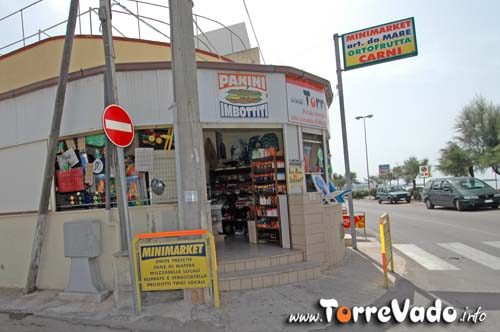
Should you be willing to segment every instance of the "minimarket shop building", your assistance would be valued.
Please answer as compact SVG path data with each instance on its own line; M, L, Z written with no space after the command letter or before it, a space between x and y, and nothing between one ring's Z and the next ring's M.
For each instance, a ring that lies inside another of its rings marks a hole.
M207 182L207 219L214 223L203 227L225 235L226 239L218 243L228 256L233 252L265 247L282 248L301 253L301 260L314 263L319 267L331 266L343 257L344 251L341 209L340 205L324 205L311 180L313 174L326 175L328 168L328 108L332 100L332 90L327 80L290 67L236 63L226 58L197 50L200 115L203 129ZM64 37L52 37L0 57L0 115L1 200L0 207L0 287L24 287L31 251L57 82ZM64 110L56 168L37 286L42 289L64 289L68 282L70 262L64 255L63 222L84 219L96 219L101 223L101 254L97 259L102 281L108 290L114 287L114 255L120 248L120 233L117 209L104 210L104 166L106 160L102 130L104 60L101 38L96 36L75 36ZM175 158L173 136L173 91L169 44L133 39L115 38L118 95L119 103L131 114L136 130L134 142L125 151L130 216L133 234L173 230L178 229ZM159 196L150 190L152 179L160 179L165 185L165 191ZM312 273L287 277L286 282L317 276L319 269ZM227 266L219 269L222 273L239 269ZM113 182L111 188L111 204L115 206ZM221 289L234 289L222 281ZM290 264L300 260L290 258Z

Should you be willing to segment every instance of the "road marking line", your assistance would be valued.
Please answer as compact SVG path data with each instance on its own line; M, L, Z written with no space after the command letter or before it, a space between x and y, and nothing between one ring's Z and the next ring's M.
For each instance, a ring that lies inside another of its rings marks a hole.
M441 246L456 253L485 266L491 269L496 270L500 270L500 258L468 246L461 243L456 242L454 243L437 243Z
M491 246L495 247L500 248L500 241L486 241L482 242L484 243Z
M394 247L400 251L404 254L409 257L428 270L436 270L440 271L449 270L460 270L460 269L440 258L436 256L431 254L417 246L413 244L394 244Z
M106 119L105 121L106 123L106 128L108 129L126 132L132 132L132 126L128 123L115 121L113 120Z

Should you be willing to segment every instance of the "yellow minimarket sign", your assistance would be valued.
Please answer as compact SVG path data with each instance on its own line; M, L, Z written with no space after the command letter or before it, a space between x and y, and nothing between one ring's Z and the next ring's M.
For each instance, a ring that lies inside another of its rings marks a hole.
M369 28L352 32L342 35L342 39L344 60L344 70L355 69L361 67L418 55L417 43L414 18L408 18L398 21L392 22Z
M182 240L184 241L166 242L158 242L143 244L139 245L139 257L140 277L141 287L143 291L154 291L193 288L206 288L210 287L209 261L207 253L207 240Z

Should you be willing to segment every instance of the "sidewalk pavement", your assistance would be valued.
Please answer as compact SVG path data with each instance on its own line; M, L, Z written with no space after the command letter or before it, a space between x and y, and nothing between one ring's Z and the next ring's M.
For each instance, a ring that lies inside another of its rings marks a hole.
M383 287L383 276L380 266L380 245L372 237L367 241L359 236L357 251L347 247L345 258L339 265L323 271L319 279L300 282L270 288L225 292L221 293L221 308L217 309L204 305L192 307L181 300L159 303L145 304L141 315L135 316L132 311L117 310L114 306L112 296L101 303L70 302L61 300L57 291L41 291L28 295L22 295L20 289L0 289L0 312L21 319L26 315L66 321L76 325L75 331L78 325L106 327L113 329L135 331L230 331L246 332L255 331L307 331L320 330L333 327L325 323L307 324L290 324L286 322L290 314L303 313L319 313L324 317L324 309L317 304L320 299L336 299L340 305L352 306L357 305L364 306L382 302L386 305L397 293L394 276L388 290ZM395 256L395 270L404 274L405 262L400 256ZM381 325L369 324L363 327L378 330L388 328ZM354 325L346 326L337 325L332 328L344 328L357 330Z

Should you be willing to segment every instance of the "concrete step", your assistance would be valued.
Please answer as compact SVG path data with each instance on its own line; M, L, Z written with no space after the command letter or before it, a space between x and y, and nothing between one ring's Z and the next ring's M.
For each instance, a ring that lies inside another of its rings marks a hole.
M286 284L301 281L319 278L321 272L319 263L309 262L297 262L281 265L277 265L261 268L257 268L254 270L246 270L231 272L219 272L219 287L221 291L227 291L247 289L260 288Z
M253 257L241 259L229 260L222 260L218 261L218 270L220 273L224 273L244 271L248 271L276 266L296 263L304 261L304 255L303 251L299 250L291 250L288 252L267 256Z

